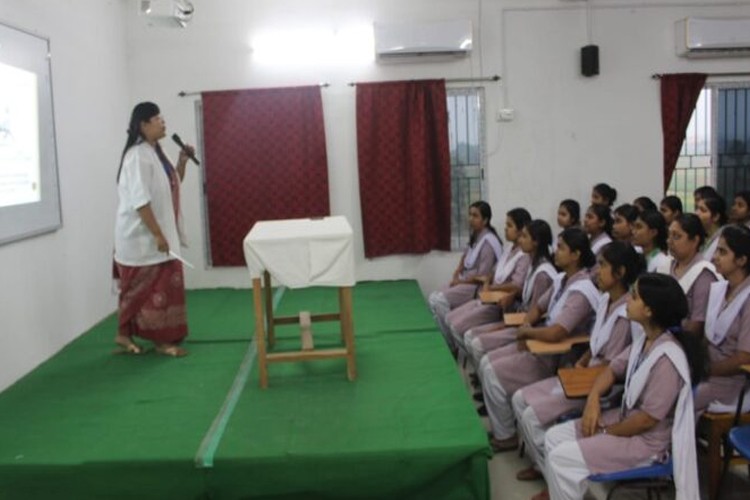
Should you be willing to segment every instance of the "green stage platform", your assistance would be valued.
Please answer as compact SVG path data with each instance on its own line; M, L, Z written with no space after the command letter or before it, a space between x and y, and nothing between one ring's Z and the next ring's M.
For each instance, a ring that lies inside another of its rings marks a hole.
M488 498L486 434L414 281L362 282L353 291L358 380L346 381L344 360L270 365L269 389L260 391L254 353L251 293L247 290L201 290L188 292L190 356L174 360L151 353L136 357L110 354L116 322L111 316L0 395L0 499L88 499L111 498L180 499L297 498ZM282 315L299 311L332 312L338 304L335 289L284 290L276 311ZM314 324L316 346L338 341L338 331L334 324ZM298 349L299 336L293 327L278 330L278 349Z

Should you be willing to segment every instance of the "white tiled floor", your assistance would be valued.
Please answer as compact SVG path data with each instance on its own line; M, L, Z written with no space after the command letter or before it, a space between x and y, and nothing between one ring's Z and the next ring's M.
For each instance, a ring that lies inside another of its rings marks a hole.
M496 453L488 465L492 500L527 500L546 487L543 480L522 482L515 478L517 472L529 466L528 459L519 457L518 451ZM750 500L750 478L748 474L748 466L738 466L731 469L723 485L721 500ZM592 485L587 498L605 500L607 493L606 485ZM644 491L627 491L623 490L615 495L615 499L642 499L647 497ZM702 458L699 453L699 472L703 478L705 469ZM674 493L670 491L661 496L666 500L674 499ZM700 498L707 499L707 495L704 490L705 485L701 484L702 493ZM489 429L488 419L483 418L484 425ZM467 392L472 390L467 380Z

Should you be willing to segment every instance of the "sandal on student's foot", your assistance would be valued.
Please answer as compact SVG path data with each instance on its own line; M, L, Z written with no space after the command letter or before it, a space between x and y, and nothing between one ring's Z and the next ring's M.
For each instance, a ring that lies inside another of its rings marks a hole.
M127 337L119 336L115 338L115 342L119 347L112 352L115 354L119 354L138 355L143 353L142 347L135 343Z
M173 357L183 357L187 355L188 351L181 347L176 345L163 345L156 347L156 352L162 355Z
M545 489L532 497L531 500L550 500L549 490Z

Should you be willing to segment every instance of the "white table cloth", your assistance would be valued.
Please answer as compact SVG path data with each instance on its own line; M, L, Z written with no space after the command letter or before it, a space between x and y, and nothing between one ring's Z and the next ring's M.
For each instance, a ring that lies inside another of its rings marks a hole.
M327 286L346 287L355 285L353 243L353 230L344 216L332 216L318 219L295 219L257 222L245 238L243 243L245 259L252 279L261 277L264 270L268 271L280 284L292 288L300 288L310 286Z

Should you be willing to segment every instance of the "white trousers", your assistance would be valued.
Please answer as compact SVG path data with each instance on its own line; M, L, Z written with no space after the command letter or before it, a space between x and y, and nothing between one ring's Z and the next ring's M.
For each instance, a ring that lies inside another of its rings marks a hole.
M576 438L575 420L550 427L545 436L546 465L544 473L552 500L579 500L583 498L588 488L589 481L587 479L591 472L587 466Z
M523 395L523 389L516 391L512 398L512 403L515 417L518 427L519 437L524 441L527 454L534 465L539 471L544 471L545 465L545 450L544 448L545 436L548 427L542 425L532 407L528 405Z
M455 350L456 348L450 329L445 320L445 316L450 312L451 308L450 304L444 294L439 291L433 291L429 297L428 302L434 318L446 342L451 349Z
M475 372L479 372L479 368L482 357L487 353L482 346L480 339L480 335L475 333L473 329L469 329L465 334L463 340L464 348L467 354L467 358L474 368Z
M511 404L510 398L498 379L489 360L489 356L484 356L481 361L479 370L485 402L493 436L497 439L501 440L510 438L516 434L513 411Z

